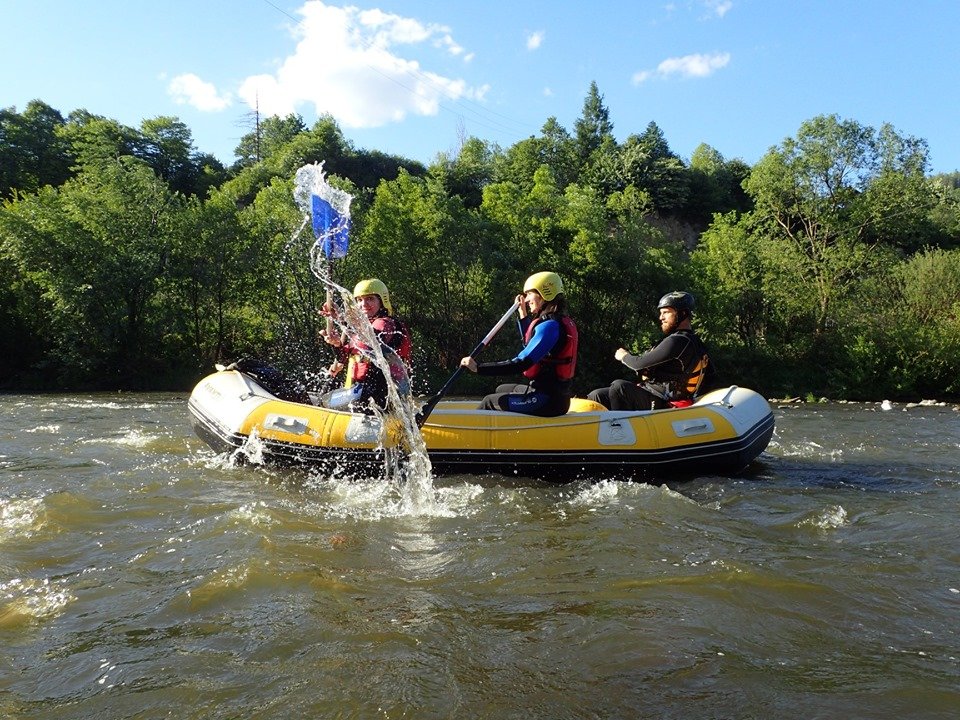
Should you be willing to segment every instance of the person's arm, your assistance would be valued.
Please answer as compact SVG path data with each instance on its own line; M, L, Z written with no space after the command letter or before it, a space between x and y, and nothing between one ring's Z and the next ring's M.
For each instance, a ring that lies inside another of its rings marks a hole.
M679 353L675 336L671 335L667 337L651 350L639 356L633 355L625 351L621 353L618 349L617 355L621 362L631 369L639 373L649 370L679 357Z
M516 357L511 360L477 364L476 372L481 375L499 375L512 374L524 371L541 360L553 349L560 337L560 325L558 321L552 319L538 324L530 341Z

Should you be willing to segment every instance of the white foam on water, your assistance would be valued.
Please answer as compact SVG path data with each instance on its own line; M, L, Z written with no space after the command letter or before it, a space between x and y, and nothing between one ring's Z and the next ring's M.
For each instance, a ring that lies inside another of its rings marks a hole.
M155 409L159 406L155 403L136 403L130 404L111 401L81 401L56 402L51 403L49 407L62 407L78 409L99 409L118 410L141 409Z
M61 425L50 425L43 425L32 428L25 429L24 432L29 433L40 433L59 434Z
M262 440L260 439L258 431L255 428L247 437L241 447L234 451L229 456L232 462L243 460L255 465L264 465L263 451L264 447Z
M15 623L19 620L44 620L59 616L70 603L77 599L62 583L51 583L48 578L39 579L31 578L16 578L0 584L0 627Z
M21 540L33 536L46 522L43 498L31 498L21 499L0 498L0 545L12 540Z
M274 524L274 519L270 514L266 503L262 501L249 503L236 508L228 513L228 517L239 524L255 526L266 526Z
M484 489L478 485L467 483L451 487L431 488L428 499L415 506L410 503L406 480L375 478L362 478L355 476L335 475L325 477L313 477L307 486L320 497L310 511L329 518L371 521L408 517L462 517L472 514L479 506L477 499L485 493Z
M84 440L84 444L108 444L138 448L147 447L150 443L162 439L159 434L146 433L139 429L125 429L121 436L110 438L100 438Z
M669 488L665 485L656 486L641 482L609 479L578 487L575 494L567 503L571 507L601 508L616 505L627 501L666 497L690 503L694 502L689 498Z
M820 530L830 530L845 526L849 524L848 514L842 506L836 505L822 510L813 516L804 519L799 522L798 527L811 526Z

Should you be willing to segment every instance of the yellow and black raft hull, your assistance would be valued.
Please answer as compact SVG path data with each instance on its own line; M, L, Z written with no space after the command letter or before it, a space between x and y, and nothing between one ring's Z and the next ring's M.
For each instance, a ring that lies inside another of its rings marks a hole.
M575 399L567 415L550 418L476 409L477 402L449 401L440 402L421 430L435 473L495 473L562 480L578 477L669 477L698 474L732 474L746 468L767 446L774 430L774 416L764 397L746 388L732 386L708 393L687 408L634 412L610 412L587 400ZM384 458L402 443L399 428L374 416L329 409L277 399L246 374L233 370L214 373L201 381L190 396L189 407L196 433L217 452L241 451L266 463L301 464L327 471L372 471L382 467Z

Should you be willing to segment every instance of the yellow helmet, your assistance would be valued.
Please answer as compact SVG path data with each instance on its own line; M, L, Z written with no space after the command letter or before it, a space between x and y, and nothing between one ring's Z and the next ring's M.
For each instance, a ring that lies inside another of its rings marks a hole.
M528 277L524 284L523 291L525 293L531 290L537 291L545 301L549 302L553 300L564 291L561 278L555 272L539 272Z
M375 295L379 296L384 307L389 315L392 315L392 308L389 297L389 292L387 287L381 280L374 278L362 280L357 283L353 291L354 297L359 297L365 295Z

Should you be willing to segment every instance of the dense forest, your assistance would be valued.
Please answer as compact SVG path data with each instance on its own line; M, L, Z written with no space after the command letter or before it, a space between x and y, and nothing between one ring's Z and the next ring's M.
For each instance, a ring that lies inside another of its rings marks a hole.
M378 276L390 287L394 308L409 322L416 342L414 386L421 395L434 392L510 303L527 274L548 268L561 274L582 339L576 389L582 394L626 373L612 355L619 345L641 351L659 340L654 304L669 289L687 289L697 296L696 323L724 380L777 396L915 400L960 397L960 173L931 176L926 141L831 115L812 117L752 166L702 143L687 160L675 154L655 121L618 143L604 98L593 83L572 130L549 117L538 134L504 148L475 137L463 138L457 153L439 153L430 165L353 146L329 115L308 128L298 115L261 119L241 140L230 168L195 148L189 128L174 116L144 120L137 129L80 109L65 116L40 100L0 111L0 390L187 390L217 362L257 355L314 385L332 355L318 335L324 287L311 273L307 256L314 239L293 199L293 174L304 164L322 161L331 183L354 195L349 253L333 267L335 279L348 287L363 277ZM520 346L515 333L504 331L484 357L510 358ZM489 389L489 378L463 377L456 391L476 394Z

